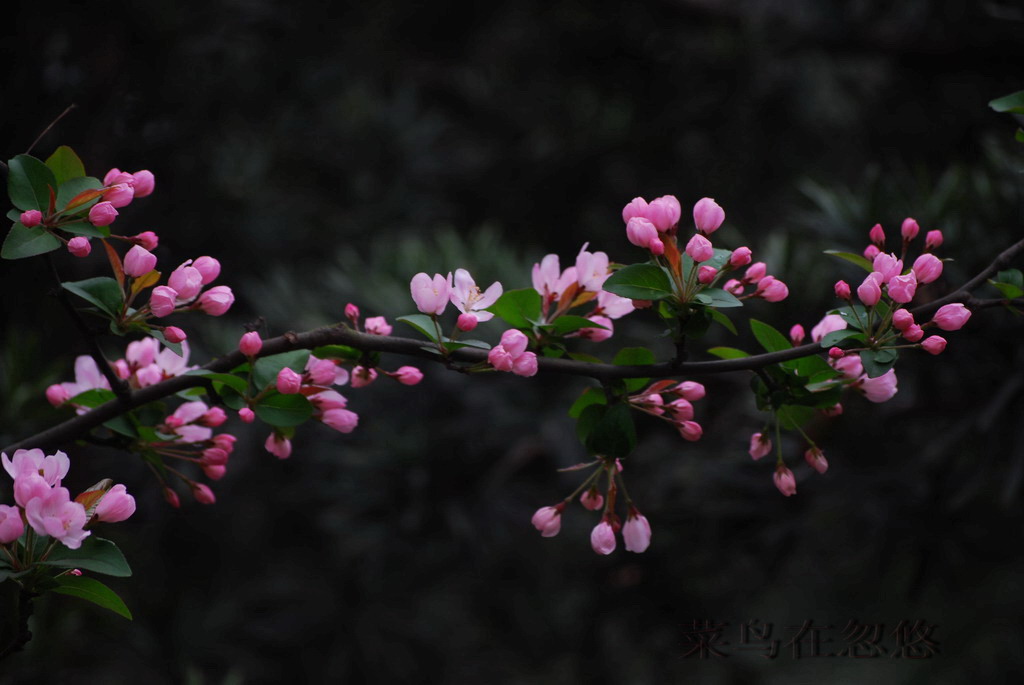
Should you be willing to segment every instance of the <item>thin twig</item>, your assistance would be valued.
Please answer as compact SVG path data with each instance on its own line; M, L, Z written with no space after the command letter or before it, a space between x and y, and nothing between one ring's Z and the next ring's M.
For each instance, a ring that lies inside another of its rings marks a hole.
M73 103L72 103L46 127L29 147L24 154L29 154L48 132L77 106Z

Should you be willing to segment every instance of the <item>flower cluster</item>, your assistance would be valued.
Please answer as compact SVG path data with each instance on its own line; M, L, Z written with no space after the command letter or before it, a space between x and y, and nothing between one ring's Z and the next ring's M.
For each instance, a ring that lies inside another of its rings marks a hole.
M515 373L517 375L528 377L535 375L538 368L536 354L526 350L529 340L525 334L516 329L509 329L503 333L500 343L488 352L488 362L497 370Z
M634 408L668 422L688 441L698 441L703 433L701 425L694 421L694 408L692 403L705 397L705 388L701 383L690 381L679 382L672 380L665 380L656 382L638 394L629 397L629 402Z

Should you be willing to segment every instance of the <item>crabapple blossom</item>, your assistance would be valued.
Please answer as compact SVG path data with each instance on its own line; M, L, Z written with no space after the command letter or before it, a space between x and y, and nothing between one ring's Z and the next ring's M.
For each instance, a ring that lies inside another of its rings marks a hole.
M631 506L627 520L622 529L622 533L625 549L630 552L639 553L646 551L650 544L652 534L651 527L647 519L634 508Z
M16 506L12 506L0 504L0 544L8 544L18 539L24 533L24 524L21 515L20 509Z
M789 335L790 339L794 346L798 346L802 343L806 335L803 326L799 324L795 324L790 328Z
M624 223L628 223L634 217L646 218L648 204L643 197L636 197L624 206L622 213L622 218Z
M28 210L21 213L19 217L19 220L22 225L29 228L38 226L42 220L42 213L38 210Z
M917 342L923 337L924 333L922 327L916 324L911 324L902 331L902 336L907 340L911 342Z
M451 287L451 278L447 279L439 274L435 274L432 278L425 273L420 272L413 277L410 283L410 289L411 295L419 311L426 314L432 314L441 315L448 304Z
M874 306L881 298L882 290L881 292L882 275L877 272L871 272L857 289L858 296L864 305L869 306Z
M378 316L376 317L368 317L364 323L366 333L383 336L387 336L391 334L393 329L391 325L387 323L385 316Z
M789 293L788 288L785 283L772 276L767 276L759 281L757 287L756 295L758 295L768 302L778 302L787 298Z
M706 265L701 265L698 270L698 282L704 285L707 285L713 282L717 276L718 270L712 266Z
M920 229L917 221L909 217L902 222L901 229L901 234L905 241L913 240L919 233Z
M152 231L144 231L137 234L126 239L150 251L156 249L159 243L159 239L156 233Z
M750 443L748 452L754 460L758 460L770 453L772 448L772 443L769 437L759 432L753 434L750 439Z
M940 247L943 243L943 233L939 230L932 230L927 232L925 242L925 250L928 251Z
M513 361L512 373L525 377L531 377L537 374L538 368L538 361L535 353L527 351Z
M693 216L695 225L698 232L704 235L709 235L716 231L724 222L725 214L723 208L716 203L714 199L706 197L697 201L693 208Z
M872 264L873 270L881 275L881 280L880 285L888 283L892 278L897 276L902 272L903 266L902 260L897 258L894 254L883 253L879 253L873 260Z
M838 280L834 286L834 292L837 298L845 300L849 300L851 296L851 289L848 283L843 280Z
M723 289L736 296L742 295L744 290L744 286L742 282L736 279L728 279L723 285Z
M173 288L166 286L156 286L150 294L149 306L153 315L159 318L167 316L174 311L178 298L178 294Z
M698 382L692 381L684 381L675 386L674 391L678 393L684 398L691 402L697 401L705 397L706 393L704 385Z
M883 227L879 224L876 223L869 231L869 238L872 242L874 244L880 247L884 245L885 241L885 235Z
M542 537L553 537L559 533L561 525L561 514L564 508L564 503L560 503L559 505L542 507L535 512L531 519L532 524L542 535Z
M238 410L238 414L240 419L243 423L250 424L255 420L255 414L253 410L247 407L244 407Z
M135 245L126 254L123 261L123 268L126 275L136 278L146 275L155 268L157 261L157 257L141 246Z
M70 239L67 244L67 249L73 256L81 258L88 256L91 252L92 248L89 238L84 236L77 236Z
M116 484L102 496L93 514L101 521L111 523L123 521L129 518L136 511L136 503L134 497L127 493L126 488L123 484Z
M56 407L60 406L70 399L70 395L66 389L59 384L52 384L46 390L46 397L48 401L52 406Z
M171 343L181 343L187 339L187 335L181 328L173 326L168 326L163 329L163 334L166 340Z
M913 271L905 275L898 275L891 278L888 283L887 290L890 298L894 301L903 304L909 303L913 298L916 292L917 280Z
M869 260L873 260L881 251L878 246L874 244L869 244L863 252L863 256Z
M580 502L584 508L593 511L599 510L604 505L604 498L593 485L592 487L584 491L580 498Z
M358 417L356 413L344 408L334 408L323 412L320 421L332 428L342 433L350 433L358 426Z
M87 522L87 515L83 505L71 500L68 490L63 487L55 487L43 496L34 497L24 505L26 519L34 531L40 535L48 535L58 540L70 549L78 549L85 537L89 536L90 532L83 529Z
M579 337L597 342L605 341L612 336L614 331L614 325L610 319L604 316L597 316L591 315L586 317L597 326L582 328L576 333Z
M823 452L818 447L814 446L805 451L805 460L812 468L820 474L824 474L828 468L828 463L824 456Z
M139 198L149 196L153 192L155 185L155 176L148 170L140 170L131 174L132 178L132 184L134 191L134 197Z
M776 469L773 478L775 485L782 494L787 497L796 494L796 484L794 475L788 468L780 464Z
M615 532L610 523L606 520L602 520L592 531L591 536L591 544L594 551L599 554L608 555L612 553L616 546Z
M179 302L187 302L192 300L198 295L201 290L203 285L202 274L198 269L190 265L191 260L188 260L173 271L168 278L168 286L175 291Z
M963 303L953 303L942 306L935 314L931 322L944 331L951 331L960 330L971 316L971 312Z
M211 283L219 276L221 270L221 266L218 260L209 256L201 256L194 261L192 265L201 275L201 283L204 285Z
M905 309L898 309L892 313L892 323L895 328L900 331L904 331L915 323L914 318L911 312Z
M862 377L859 388L870 402L881 403L889 400L897 393L897 379L894 369L889 369L886 373L875 378Z
M626 229L627 238L631 244L647 249L653 240L657 240L661 242L659 238L657 229L653 223L644 217L637 216L629 219Z
M813 342L820 342L825 336L834 331L846 329L847 325L846 321L838 314L828 314L822 318L820 322L811 329L811 338Z
M417 385L423 378L423 373L417 367L409 366L402 366L390 375L404 385Z
M249 357L257 355L262 348L263 343L258 332L254 331L250 331L242 335L239 342L239 350L245 355Z
M714 256L713 246L709 240L701 234L695 234L688 242L685 248L685 253L691 257L697 263L709 260Z
M201 468L205 476L214 481L220 480L226 473L226 465L201 464Z
M88 220L95 226L108 226L117 218L118 212L110 202L104 201L93 206L88 213Z
M752 259L752 252L748 247L742 246L733 251L729 259L729 265L733 268L739 268L750 264Z
M166 501L175 509L180 508L180 499L178 495L175 491L170 488L165 486L163 490L163 494Z
M681 216L681 206L677 198L671 195L668 195L657 198L649 203L645 216L656 227L658 231L663 233L669 230L678 224Z
M280 459L286 459L291 455L292 449L290 440L281 436L274 432L269 435L264 445L266 450Z
M828 356L833 359L839 359L845 357L845 351L837 346L832 346L828 351Z
M216 498L210 487L202 483L191 482L190 484L193 495L197 502L204 504L213 504L216 502Z
M607 254L603 252L590 253L586 250L590 243L585 243L578 254L575 263L577 282L581 288L593 292L599 292L609 273L609 260Z
M925 284L933 282L939 278L943 270L943 262L932 254L926 253L921 255L914 261L912 269L919 283Z
M701 425L696 422L687 420L689 421L683 421L678 424L678 429L682 437L686 440L692 442L698 441L702 436L703 431Z
M448 280L451 285L449 297L452 303L462 314L475 318L478 323L488 321L495 315L485 310L495 303L503 292L503 286L498 282L494 282L483 293L467 270L461 268L456 270L453 278L450 274Z
M203 312L212 316L220 316L227 312L234 302L234 296L230 287L226 286L214 286L201 295L198 302L200 308Z
M767 265L763 262L756 262L749 265L742 280L748 283L758 282L767 275Z
M369 385L375 381L378 375L376 369L369 367L357 366L353 369L351 376L351 386L354 388L360 388Z
M295 394L299 392L302 382L302 376L288 367L283 367L277 375L276 384L277 391L283 394Z
M942 336L933 335L924 340L921 345L924 350L933 355L938 355L945 349L947 342Z
M122 208L130 204L134 196L134 191L132 187L126 183L117 183L106 189L103 193L104 200L109 201L114 208Z

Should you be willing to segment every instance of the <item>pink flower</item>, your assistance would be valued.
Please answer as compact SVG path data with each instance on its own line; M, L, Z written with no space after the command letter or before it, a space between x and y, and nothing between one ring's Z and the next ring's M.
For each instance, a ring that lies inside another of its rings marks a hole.
M503 346L499 345L492 348L488 353L488 362L497 370L502 371L511 372L513 367L514 358Z
M893 326L900 331L904 331L915 323L913 315L907 309L899 309L892 313Z
M472 316L479 322L485 322L493 318L494 314L485 310L496 302L503 292L502 285L498 282L494 282L482 293L467 270L461 268L456 270L453 278L449 275L449 282L452 283L449 296L452 303L462 314Z
M743 280L748 283L752 283L757 282L767 276L767 265L763 262L755 262L748 267L745 273Z
M729 261L729 265L733 268L738 268L750 264L752 257L752 251L747 247L743 246L738 248L732 252Z
M933 355L938 355L945 349L947 342L942 336L933 335L924 340L921 344L922 348L929 353Z
M714 281L718 274L718 270L715 268L708 265L701 265L698 270L698 282L704 285L708 285Z
M193 495L197 502L210 505L216 503L216 498L211 488L205 484L192 482L194 483L190 483Z
M202 288L203 283L201 271L190 265L190 260L175 269L168 278L168 286L176 291L179 300L183 302L191 301L198 295Z
M675 386L674 391L678 393L691 402L697 401L705 397L706 393L705 387L700 382L684 381Z
M843 280L839 280L834 286L834 291L837 298L845 300L850 299L851 291L849 284Z
M89 536L91 532L82 530L87 522L86 511L82 504L72 501L66 488L56 487L45 496L33 498L25 506L25 514L29 524L37 534L50 536L58 540L70 549L78 549L85 537Z
M622 211L622 216L624 223L628 223L633 218L637 217L646 218L648 208L648 204L643 197L636 197L625 206Z
M873 306L878 303L881 297L881 289L882 275L877 272L872 272L867 276L863 282L857 289L858 296L865 306Z
M375 317L370 317L365 320L365 329L366 333L375 335L386 336L390 335L393 329L391 325L388 324L384 316L379 316Z
M825 336L834 331L847 329L847 322L839 314L830 314L823 317L819 323L811 329L811 338L813 342L820 342Z
M516 329L510 329L503 332L499 343L513 358L517 358L525 352L529 342L528 336Z
M378 375L376 369L362 366L357 366L352 370L351 381L351 387L355 388L359 388L367 386L375 381Z
M805 331L801 324L796 324L790 328L789 335L790 339L794 346L799 346L805 338Z
M118 215L117 211L110 202L104 201L93 206L88 213L88 220L95 226L108 226L115 220Z
M128 494L123 484L116 484L102 496L93 514L101 521L110 523L123 521L130 517L136 511L136 503L134 497Z
M157 261L157 257L141 246L135 244L127 253L123 262L124 273L129 276L136 278L146 275L155 268Z
M433 278L422 272L415 275L410 282L410 289L411 295L419 311L426 314L433 314L438 315L442 314L449 301L451 285L450 280L436 273Z
M913 298L916 292L917 280L913 271L905 275L895 276L889 280L887 289L890 298L895 302L903 304L909 303Z
M218 427L224 424L227 419L227 413L220 407L211 407L210 409L198 418L197 423L204 426L211 427Z
M765 300L769 302L778 302L784 300L789 294L788 288L785 283L772 276L767 276L758 282L756 293Z
M577 256L575 265L577 280L580 287L591 292L599 292L609 273L609 260L606 253L602 252L591 253L587 251L589 243L585 243Z
M695 234L688 242L685 249L686 254L688 255L697 263L709 260L714 256L713 246L709 240L701 234Z
M698 441L702 436L703 431L699 423L692 421L683 421L677 424L677 427L682 437L686 440L691 442Z
M776 469L773 478L775 485L782 494L787 497L796 494L796 487L795 478L792 472L786 467L780 464Z
M150 296L149 306L154 316L159 318L169 315L175 310L178 294L174 289L167 286L157 286L153 290Z
M253 410L247 407L244 407L238 410L238 414L239 418L243 423L250 424L255 420L255 414Z
M163 329L164 338L171 343L181 343L187 339L187 335L181 328L173 326L168 326Z
M758 460L770 453L772 448L772 442L767 436L759 432L753 434L750 439L750 443L748 452L754 460Z
M885 240L885 234L882 226L876 223L869 231L869 239L876 245L880 247L884 246Z
M698 232L704 235L710 235L720 227L724 221L725 215L723 208L718 205L712 198L705 197L700 200L694 205L693 212L694 223Z
M893 254L884 253L880 253L873 258L873 272L881 274L881 284L887 283L894 277L898 276L901 272L903 268L903 262Z
M404 385L409 386L418 384L423 378L423 373L417 367L409 366L402 366L390 375Z
M738 296L742 295L745 289L743 283L736 279L729 279L723 284L723 289L732 294Z
M59 407L70 399L70 395L66 389L59 384L52 384L46 390L46 398L51 405L55 407Z
M4 505L0 504L0 544L7 544L13 542L19 538L24 533L24 526L19 508L15 506Z
M239 344L239 350L245 355L251 357L257 355L262 348L262 341L258 332L254 331L246 332L240 339Z
M832 346L828 351L828 356L832 359L839 359L845 357L845 351L837 346Z
M531 352L525 352L513 361L512 373L525 377L532 377L538 372L538 361L535 353Z
M119 183L134 184L134 179L131 173L123 172L117 168L111 168L106 174L103 179L103 186L111 186Z
M941 246L943 243L943 233L939 230L931 230L926 233L925 250L929 251Z
M871 402L880 403L887 401L893 397L897 391L897 380L896 375L893 369L889 369L885 374L875 378L868 378L865 376L860 382L860 389L864 393L866 398Z
M307 373L312 384L320 386L328 386L333 384L337 376L337 365L335 361L328 359L319 359L311 354L304 369Z
M693 406L690 401L680 397L664 405L663 411L667 411L676 422L692 421L694 414ZM650 398L661 398L661 395L651 395Z
M19 220L22 225L29 228L37 226L42 222L42 213L38 210L28 210L20 214Z
M941 329L947 331L952 331L959 330L967 321L971 315L971 311L966 306L961 303L953 303L942 306L936 313L931 321Z
M823 452L816 446L808 449L805 453L805 459L810 466L820 474L824 474L828 468L828 463L824 456Z
M918 234L920 229L918 223L912 218L907 217L902 223L901 230L902 237L907 241L913 240Z
M607 520L602 520L593 530L591 534L591 544L594 551L599 554L608 555L612 553L616 546L616 541L614 529Z
M652 240L659 240L657 229L653 223L645 218L637 216L630 219L626 227L627 238L631 244L644 248L648 248Z
M926 253L919 256L915 261L913 265L913 272L916 276L919 283L925 284L933 282L939 278L943 270L943 264L941 260L931 254Z
M609 339L614 334L614 324L610 319L604 316L596 315L591 315L585 318L598 325L593 327L585 327L574 333L581 338L599 342Z
M205 285L214 281L219 275L221 270L221 266L218 260L209 256L201 256L194 261L192 265L201 275L201 282Z
M665 232L677 225L681 216L681 207L677 197L670 195L666 195L653 200L648 206L645 216L649 219L659 232Z
M864 257L869 260L873 260L881 251L878 246L874 244L870 244L864 249L863 254Z
M600 315L609 319L618 319L634 311L636 308L632 299L621 297L612 293L603 290L597 294L597 305L591 315Z
M201 463L205 465L223 465L227 463L230 455L226 450L215 447L211 447L203 450L202 454Z
M286 459L291 455L292 449L290 440L281 436L276 433L271 433L265 442L265 449L272 454L280 459Z
M625 548L628 551L636 553L642 553L649 547L651 539L652 533L650 525L646 517L639 513L636 509L631 507L627 520L623 527L622 532Z
M81 236L77 236L68 240L67 247L68 251L75 257L83 258L89 255L92 249L90 241L88 237Z
M201 468L203 472L210 480L217 481L223 478L226 473L226 465L201 464Z
M150 251L155 250L159 243L159 237L152 231L145 231L128 238L132 242Z
M542 537L553 537L559 533L561 525L561 513L564 508L564 503L560 503L559 505L542 507L535 512L531 519L532 524L542 535Z
M212 316L218 316L222 315L228 311L232 305L235 299L231 288L227 286L215 286L202 294L199 299L199 308L205 313Z
M917 342L923 337L924 333L922 327L916 324L912 324L902 331L902 336L907 340L911 342Z
M580 498L580 502L584 508L593 511L599 510L604 505L604 498L597 490L595 485L583 492Z
M131 174L132 178L132 183L134 190L134 196L137 198L145 197L153 193L155 182L155 177L149 170L140 170Z
M125 183L116 183L103 192L104 200L109 201L114 208L121 208L130 204L134 196L134 191L132 187Z
M41 477L48 487L59 485L68 472L70 465L70 460L64 452L59 450L51 455L45 455L42 449L19 449L14 452L13 458L8 458L6 454L0 454L0 461L3 465L4 470L15 480L22 476L33 475Z
M163 495L165 499L169 505L176 509L180 507L180 499L178 495L175 491L170 488L165 486L163 490Z
M279 393L284 394L295 394L299 392L302 384L302 376L288 367L285 367L280 370L276 380L276 387Z
M358 426L358 417L356 413L344 408L336 408L324 411L320 419L324 424L342 433L350 433Z

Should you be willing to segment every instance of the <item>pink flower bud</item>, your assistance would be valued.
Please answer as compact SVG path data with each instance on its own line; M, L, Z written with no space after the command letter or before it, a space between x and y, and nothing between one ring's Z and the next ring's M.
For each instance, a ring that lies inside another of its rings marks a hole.
M258 332L254 331L250 331L242 335L239 342L239 349L245 356L254 356L258 354L262 348L262 341Z
M604 555L608 555L612 553L616 546L615 532L608 521L602 520L593 530L591 534L591 544L594 551L599 554Z
M649 547L652 535L651 527L646 517L641 514L632 507L622 530L625 549L630 552L641 553L645 551Z
M199 299L199 307L203 312L212 316L218 316L222 315L228 311L234 302L234 296L230 287L226 286L215 286L202 294Z
M782 494L787 497L796 494L796 487L795 478L792 472L786 466L780 465L776 468L773 478L775 485Z
M104 201L93 206L88 213L88 220L95 226L108 226L115 220L118 215L117 211L110 202Z
M243 423L250 424L255 420L255 414L253 410L247 407L244 407L238 410L238 415L240 419Z
M219 276L221 270L221 266L218 260L209 256L201 256L194 261L192 265L201 275L201 283L204 285L211 283Z
M922 327L916 324L912 324L902 331L902 336L910 342L917 342L923 337L924 333Z
M628 223L632 218L637 217L646 218L648 204L643 197L636 197L625 206L622 211L622 216L624 223Z
M53 384L46 389L45 394L48 401L52 406L56 407L60 406L70 399L70 393L62 386L58 384Z
M117 183L106 190L103 194L104 200L109 201L114 208L121 208L130 204L134 196L134 191L132 187L125 183Z
M134 184L134 179L131 173L123 172L117 168L111 168L106 174L103 179L103 186L111 186L119 183Z
M580 502L584 508L593 511L599 510L604 505L604 498L597 490L596 486L593 486L582 493L580 498Z
M867 306L873 306L878 303L881 297L881 289L880 284L883 277L875 271L867 276L863 282L857 289L857 293L860 300Z
M851 289L848 283L843 280L838 280L834 286L834 291L837 298L844 300L849 300L851 296Z
M670 195L665 195L654 200L648 205L646 216L659 232L665 232L672 228L678 224L681 216L681 207L677 197Z
M280 370L276 380L276 387L279 393L284 394L295 394L299 392L302 384L302 376L288 367L285 367Z
M757 294L765 300L769 302L778 302L787 298L789 293L788 288L785 283L772 276L767 276L758 282L757 289Z
M227 421L227 413L220 407L212 407L199 418L197 422L198 423L203 426L212 427L218 427Z
M173 343L180 343L187 339L187 335L181 328L173 326L166 326L163 331L164 336L167 341Z
M358 426L358 416L356 413L344 408L337 408L324 411L320 419L324 424L342 433L350 433Z
M832 346L828 352L828 356L832 359L842 359L845 355L845 351L838 347Z
M176 291L179 299L183 301L190 301L198 295L202 288L202 274L195 268L186 263L175 269L168 278L168 286Z
M713 246L707 238L700 234L696 234L690 239L685 248L685 252L697 263L709 260L714 256Z
M888 283L887 290L890 298L897 303L905 304L910 302L916 293L917 281L913 271L904 276L894 276Z
M918 234L920 229L918 223L912 218L907 217L902 223L901 230L902 237L907 241L913 240Z
M757 282L767 276L767 268L765 262L755 262L748 267L743 280L748 283L752 283Z
M799 324L795 324L789 331L789 336L794 346L798 346L802 343L806 336L803 326Z
M881 224L876 224L869 230L869 238L872 242L874 244L880 247L884 246L885 240L885 234Z
M22 518L20 509L15 506L0 504L0 544L8 544L20 538L24 531L24 523Z
M680 383L674 388L674 392L678 393L684 398L692 402L698 401L706 396L706 390L702 383L691 381L685 381Z
M28 210L20 214L19 220L22 225L29 228L37 226L42 222L42 213L38 210Z
M538 361L535 353L531 352L525 352L513 361L512 372L517 375L525 377L532 377L538 372Z
M517 358L525 352L529 342L528 336L516 329L509 329L503 332L499 343L513 358Z
M478 319L472 313L461 313L457 320L457 328L461 331L466 332L474 330L478 323Z
M913 265L913 271L919 283L925 284L933 282L939 278L943 270L943 264L941 260L928 252L919 256L915 261Z
M701 265L698 270L698 282L704 285L708 285L714 281L718 274L718 270L715 268L708 265Z
M127 380L131 375L131 370L125 359L119 359L113 363L113 369L117 377L123 380Z
M751 263L752 257L752 251L747 247L743 246L734 250L729 260L730 267L739 268Z
M226 433L222 433L214 436L210 441L217 447L231 453L234 448L234 444L237 440L236 436Z
M96 507L94 514L99 521L111 523L123 521L129 518L136 511L136 503L134 497L128 494L123 484L116 484L103 495Z
M870 243L863 252L863 256L869 260L873 260L881 251L876 245Z
M512 371L514 361L513 357L503 346L499 345L492 348L488 353L488 361L496 370L510 372Z
M202 483L191 483L192 493L196 500L198 502L202 504L213 504L216 502L216 498L212 490L206 485Z
M724 210L711 198L704 197L694 205L693 212L694 221L697 231L705 235L710 235L720 227L724 221L725 215Z
M352 370L351 381L352 388L359 388L367 386L375 381L378 375L376 369L362 366L357 366Z
M967 321L971 315L971 311L966 306L961 303L953 303L942 306L936 313L931 321L941 329L947 331L952 331L959 330Z
M772 443L769 437L759 432L751 435L748 451L753 460L759 460L771 452L772 447Z
M222 449L215 447L206 448L202 453L201 461L203 464L218 465L222 465L227 463L229 459L229 453Z
M210 480L217 481L223 478L226 473L226 465L201 464L201 468L203 472Z
M729 279L723 284L723 289L732 294L738 296L742 295L745 289L743 283L736 279Z
M921 345L924 350L930 354L937 355L941 353L945 348L947 344L946 340L940 336L934 335L924 340Z
M914 324L914 319L912 314L906 309L897 309L892 316L893 325L898 331L903 331Z
M558 504L560 505L543 507L537 510L531 518L531 523L542 535L542 537L553 537L559 533L561 525L561 513L565 504Z
M134 196L137 198L145 197L153 193L155 182L154 174L147 170L141 170L131 174L133 180L132 183L134 190Z
M694 409L690 401L680 397L664 405L664 411L668 411L674 420L678 422L693 420L694 415ZM660 398L660 395L654 395L650 397L656 397Z
M820 410L823 415L830 417L840 416L843 412L843 408L841 403L837 403L831 407L825 408Z
M932 230L927 232L926 236L925 247L926 251L932 250L943 245L943 233L939 230Z
M354 323L356 323L360 316L360 311L357 305L351 303L347 303L344 309L344 316Z
M873 271L881 274L882 278L881 283L888 283L892 278L898 276L902 271L904 263L893 254L883 253L879 253L873 260Z
M810 466L820 474L824 474L828 468L828 463L824 456L822 451L817 447L812 447L805 451L805 460Z
M418 368L411 366L402 366L390 375L402 384L409 386L418 384L423 378L423 374Z
M664 243L660 238L654 237L656 238L652 238L647 247L651 254L655 256L659 256L663 255L665 250Z
M410 289L411 295L419 311L426 314L441 315L449 302L451 285L448 279L436 273L433 278L422 272L415 275L410 282Z
M123 269L125 274L134 278L138 278L147 274L155 268L157 261L157 257L144 248L138 245L134 245L126 254L123 261Z
M70 239L67 245L68 250L73 256L81 258L88 256L91 252L92 249L90 241L88 237L81 236L77 236Z
M151 251L157 248L159 241L158 235L151 231L145 231L128 238L132 242L150 251Z
M175 509L180 508L180 499L178 495L175 491L170 488L165 486L163 490L163 494L166 501Z
M154 316L158 317L163 317L172 313L176 306L176 301L178 294L174 289L167 286L157 286L153 290L150 296L149 306Z
M652 239L658 239L658 234L657 229L653 223L644 217L634 217L628 220L626 228L627 238L631 244L644 248L647 248Z
M376 317L368 317L365 321L365 333L384 336L390 335L393 329L391 325L387 323L386 318L382 316Z
M684 421L677 424L677 427L682 437L686 440L692 442L698 441L702 436L703 430L699 423L692 421Z
M275 456L280 459L286 459L291 455L292 449L290 440L281 436L276 433L271 433L265 442L264 446L266 450Z

